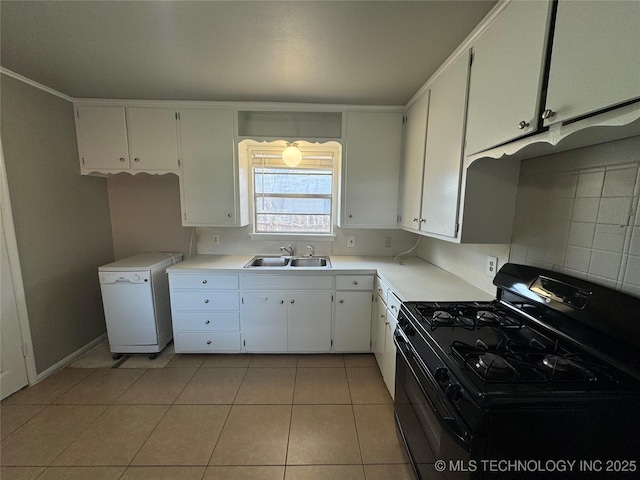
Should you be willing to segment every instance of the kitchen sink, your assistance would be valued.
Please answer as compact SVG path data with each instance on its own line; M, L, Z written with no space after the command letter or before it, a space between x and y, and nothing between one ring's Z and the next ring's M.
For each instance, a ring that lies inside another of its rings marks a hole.
M331 264L328 257L298 257L291 260L290 267L321 267L330 268Z
M243 267L245 268L268 267L291 268L289 267L300 268L331 268L331 263L328 257L297 257L273 256L259 255L261 256L256 256Z
M256 256L249 262L243 268L258 267L285 267L289 264L290 258L281 256Z

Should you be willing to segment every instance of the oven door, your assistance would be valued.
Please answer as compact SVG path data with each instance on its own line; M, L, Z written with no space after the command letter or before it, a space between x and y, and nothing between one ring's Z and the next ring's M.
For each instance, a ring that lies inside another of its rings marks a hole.
M456 419L446 401L438 392L438 385L419 358L400 328L397 327L394 337L397 351L396 355L395 408L397 422L418 479L425 480L434 478L457 479L469 479L469 473L449 471L450 460L459 465L468 465L471 435L462 423ZM439 475L435 467L436 460L445 460L447 468Z

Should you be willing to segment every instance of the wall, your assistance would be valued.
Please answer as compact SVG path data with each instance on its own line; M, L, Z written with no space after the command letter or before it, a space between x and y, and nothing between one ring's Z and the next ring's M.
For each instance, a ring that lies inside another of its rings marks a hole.
M144 252L155 251L179 251L188 256L191 237L194 229L190 227L182 227L181 218L179 178L174 174L158 175L138 174L134 176L126 173L109 176L107 180L113 237L114 258L119 259ZM195 255L195 246L192 250Z
M97 266L114 260L106 179L80 176L72 103L35 88L5 75L1 75L1 134L4 151L9 191L12 207L37 371L42 372L106 332L97 274Z
M640 136L626 139L524 161L521 168L510 260L516 263L522 263L559 271L640 296L640 214L637 209L640 189Z
M446 270L474 285L495 295L496 289L492 282L493 278L485 273L487 256L493 256L498 257L498 266L502 265L508 261L509 253L509 244L456 244L423 236L416 251L417 256Z

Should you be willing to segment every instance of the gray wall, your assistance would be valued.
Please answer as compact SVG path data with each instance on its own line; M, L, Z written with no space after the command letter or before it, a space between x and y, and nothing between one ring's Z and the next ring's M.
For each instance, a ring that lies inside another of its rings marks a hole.
M182 227L181 218L179 178L173 174L159 175L137 174L133 176L127 173L108 176L108 190L113 234L114 258L119 259L144 252L153 251L182 251L187 257L193 228ZM195 254L195 237L194 239L193 254Z
M114 260L106 179L80 176L72 104L3 74L0 79L1 107L1 135L21 266L37 371L42 372L104 333L105 325L97 275L97 267Z

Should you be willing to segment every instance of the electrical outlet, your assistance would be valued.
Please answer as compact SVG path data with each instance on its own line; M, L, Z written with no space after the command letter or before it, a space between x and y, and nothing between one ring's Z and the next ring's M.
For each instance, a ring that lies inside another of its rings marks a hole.
M212 236L212 244L216 245L220 244L220 236L216 234L215 234L213 235Z
M384 247L386 248L390 248L391 246L391 237L389 236L385 236L384 239Z
M347 238L347 247L355 247L356 243L355 238L355 236L350 236L348 237Z
M497 271L498 267L498 258L493 256L487 256L486 263L486 274L492 277L494 277Z

